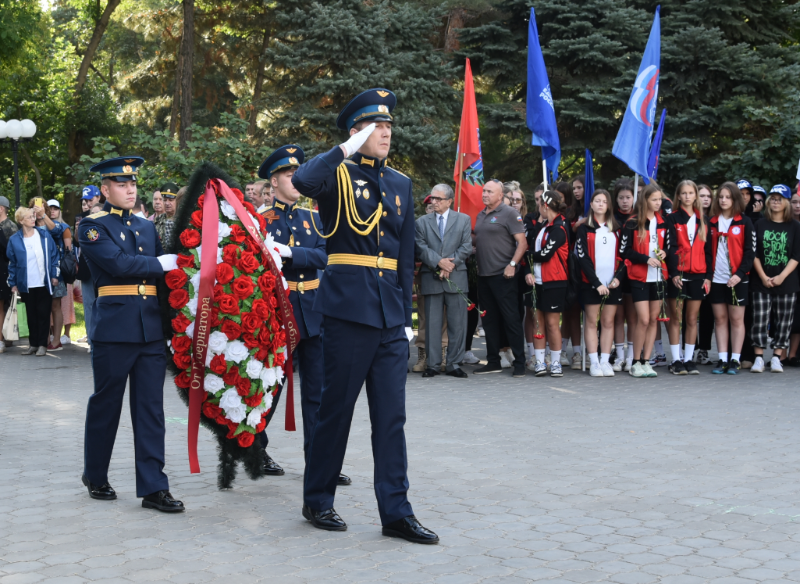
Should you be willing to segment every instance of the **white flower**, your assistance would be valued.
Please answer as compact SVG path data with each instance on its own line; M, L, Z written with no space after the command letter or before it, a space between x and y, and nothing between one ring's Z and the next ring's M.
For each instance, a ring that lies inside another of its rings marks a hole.
M234 340L228 342L224 352L225 358L227 360L238 364L249 357L249 350L244 344L244 343L238 340Z
M226 418L227 418L236 423L238 423L245 419L246 415L246 407L243 403L235 408L226 409Z
M281 276L282 283L284 290L287 289L288 289L288 284L284 276L282 274Z
M226 410L235 408L243 404L241 397L238 394L236 388L230 388L224 392L221 397L219 406Z
M273 398L272 394L267 392L264 396L262 400L262 404L260 407L264 409L264 411L269 411L267 410L271 409Z
M196 299L199 293L200 277L200 271L198 270L195 275L191 277L189 281L193 288L193 292L192 299Z
M263 412L260 408L255 408L247 415L247 425L248 425L254 428L260 423Z
M270 368L264 367L260 373L259 377L266 388L272 387L277 381L277 376L275 372L274 368Z
M283 380L284 376L284 372L282 367L274 367L277 382L281 382Z
M218 229L218 242L220 242L231 234L231 228L227 223L220 221Z
M211 353L219 354L226 350L228 340L227 336L223 333L219 331L213 331L209 337L208 344L208 348Z
M217 250L217 259L216 263L219 264L223 262L223 258L222 249L218 247ZM216 280L215 278L215 282L216 284Z
M193 339L194 326L195 326L194 322L191 322L185 331L187 336Z
M215 393L220 390L225 386L222 378L212 373L210 373L205 376L204 383L205 390L208 392Z
M192 316L196 316L196 315L198 300L196 296L194 298L190 300L187 304L187 306Z
M217 250L217 264L222 263L223 260L222 255L222 249L218 247ZM202 259L202 244L195 249L197 250L198 258ZM198 269L198 273L199 275L199 271Z
M246 373L250 379L259 379L260 374L263 368L263 364L259 361L255 359L250 359L246 366Z
M228 201L220 200L220 209L223 214L229 219L233 221L238 221L238 218L234 209L231 205L226 202Z

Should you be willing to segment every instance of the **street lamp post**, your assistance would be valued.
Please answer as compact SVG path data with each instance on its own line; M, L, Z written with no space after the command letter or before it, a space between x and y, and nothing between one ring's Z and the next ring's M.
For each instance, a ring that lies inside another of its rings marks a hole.
M0 120L0 142L9 142L13 155L14 181L15 193L15 207L19 208L21 203L20 198L20 194L18 170L18 164L19 142L26 142L31 140L36 132L36 126L34 122L28 119L20 120L13 119L8 121Z

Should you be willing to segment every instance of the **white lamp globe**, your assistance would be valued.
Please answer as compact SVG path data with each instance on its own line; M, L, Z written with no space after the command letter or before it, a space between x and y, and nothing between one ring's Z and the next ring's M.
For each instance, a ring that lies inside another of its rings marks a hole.
M14 140L18 140L22 134L22 124L19 120L14 119L7 121L6 128L8 137Z
M7 138L7 125L6 121L0 120L0 139L3 139Z
M29 119L25 119L21 121L22 131L21 138L31 138L35 135L36 131L36 126L34 122Z

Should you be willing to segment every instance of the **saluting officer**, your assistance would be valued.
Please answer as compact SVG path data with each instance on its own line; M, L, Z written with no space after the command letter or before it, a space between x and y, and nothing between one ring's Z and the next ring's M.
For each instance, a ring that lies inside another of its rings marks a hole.
M275 192L274 206L262 214L267 224L267 229L277 244L283 263L282 273L287 281L290 291L289 297L302 338L294 353L293 366L299 370L301 389L301 403L304 437L304 452L307 456L310 436L316 421L322 387L322 346L320 337L323 316L313 308L319 286L318 271L325 268L327 261L324 238L312 228L312 211L296 205L300 194L291 182L294 171L304 162L304 152L298 145L286 145L273 152L259 168L258 177L269 180ZM265 457L264 472L269 475L283 475L284 471L266 452L268 437L265 429L260 437ZM346 485L351 484L351 479L340 473L337 484Z
M131 213L137 197L137 173L144 161L141 157L131 156L107 160L93 166L91 171L100 173L102 180L101 192L107 199L102 211L82 219L79 229L80 247L90 269L96 294L88 335L93 345L92 363L95 390L88 403L85 430L85 464L82 480L92 498L104 500L116 499L116 493L109 484L107 474L120 418L126 383L130 379L130 406L134 437L137 497L143 498L142 507L168 512L184 511L184 505L170 495L167 475L163 472L165 453L165 421L163 407L163 389L167 361L162 331L159 303L156 294L156 280L163 277L166 271L176 268L176 256L164 254L153 224Z
M408 484L405 436L405 389L411 321L415 226L411 179L387 166L396 96L390 91L378 87L359 94L340 113L336 126L350 133L350 140L300 166L291 180L301 194L317 199L327 241L328 263L314 307L324 315L322 340L324 379L317 424L312 434L306 465L303 514L315 527L336 532L348 528L333 508L338 473L341 469L356 401L365 380L372 428L375 489L384 535L403 538L416 543L438 543L438 536L418 523L407 497Z

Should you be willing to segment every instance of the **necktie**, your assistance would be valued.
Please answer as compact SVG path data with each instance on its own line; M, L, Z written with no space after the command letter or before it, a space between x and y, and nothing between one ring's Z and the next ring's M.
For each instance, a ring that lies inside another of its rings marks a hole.
M444 219L443 215L439 215L438 219L438 223L440 238L443 242L444 234Z

